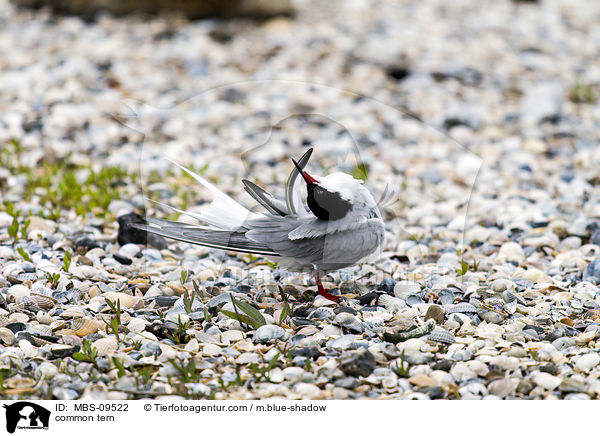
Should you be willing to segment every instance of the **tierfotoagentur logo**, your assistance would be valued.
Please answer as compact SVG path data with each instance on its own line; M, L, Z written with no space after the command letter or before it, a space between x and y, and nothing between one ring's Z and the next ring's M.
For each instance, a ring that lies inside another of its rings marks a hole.
M17 402L10 405L2 405L5 409L6 423L6 428L9 433L14 433L16 429L23 429L27 430L42 429L46 430L48 429L51 412L43 407L31 402L21 401L23 402Z

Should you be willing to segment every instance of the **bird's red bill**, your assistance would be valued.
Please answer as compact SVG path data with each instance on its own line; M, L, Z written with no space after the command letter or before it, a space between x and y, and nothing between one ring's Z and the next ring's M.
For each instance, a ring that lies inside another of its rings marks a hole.
M311 176L305 171L303 171L302 174L303 177L307 184L308 183L317 183L317 180Z
M301 168L297 162L293 159L292 160L292 161L304 179L307 184L313 183L317 183L317 180Z

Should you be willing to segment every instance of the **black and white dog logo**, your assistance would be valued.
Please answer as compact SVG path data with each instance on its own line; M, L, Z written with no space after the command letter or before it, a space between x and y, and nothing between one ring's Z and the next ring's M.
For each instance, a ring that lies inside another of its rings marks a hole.
M31 402L21 401L23 402L17 402L10 405L2 405L6 410L6 428L9 433L14 433L15 429L48 429L51 412L43 407Z

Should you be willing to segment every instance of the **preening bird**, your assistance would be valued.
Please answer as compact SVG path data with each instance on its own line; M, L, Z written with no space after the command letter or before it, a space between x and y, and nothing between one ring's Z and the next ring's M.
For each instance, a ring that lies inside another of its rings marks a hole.
M384 239L384 224L376 201L360 180L340 171L324 176L312 176L304 169L312 153L310 148L298 162L292 159L294 166L286 184L286 200L277 199L261 187L247 180L242 180L245 190L269 213L253 213L200 176L178 164L174 163L213 193L215 198L203 213L193 213L173 208L178 212L192 217L205 224L198 225L153 218L148 218L149 225L135 225L135 227L172 239L213 248L249 253L275 258L282 268L297 272L310 271L314 272L319 294L334 301L340 300L323 288L320 278L323 273L354 265L380 250ZM296 182L300 174L306 185L306 208L300 199L300 187Z

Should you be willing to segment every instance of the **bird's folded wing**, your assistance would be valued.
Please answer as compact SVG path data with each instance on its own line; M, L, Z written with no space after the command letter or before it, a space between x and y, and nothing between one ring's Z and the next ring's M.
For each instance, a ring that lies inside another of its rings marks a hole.
M372 230L368 221L363 228L327 234L322 234L316 237L290 238L290 234L302 220L296 217L266 216L262 218L249 220L245 226L249 229L246 233L247 238L264 245L276 252L281 256L294 258L301 262L314 264L320 269L335 269L355 263L372 252L374 247L380 244L378 233Z

